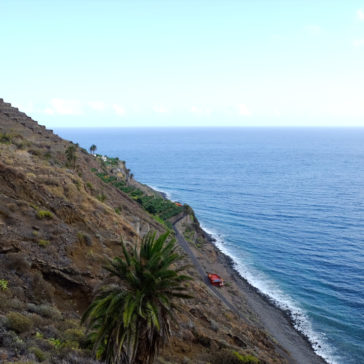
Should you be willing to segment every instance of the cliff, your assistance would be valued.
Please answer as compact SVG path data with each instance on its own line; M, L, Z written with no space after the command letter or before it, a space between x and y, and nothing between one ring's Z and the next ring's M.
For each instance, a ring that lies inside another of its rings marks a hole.
M183 303L184 308L173 327L173 338L157 359L160 363L225 363L234 351L256 363L280 363L293 362L289 355L265 329L234 279L228 278L227 263L222 261L223 257L211 243L210 239L201 229L192 209L187 206L179 207L148 187L135 181L122 160L91 155L76 144L62 139L10 105L0 100L0 362L92 363L91 354L83 329L79 323L80 316L92 299L92 293L106 275L102 267L106 260L121 254L120 238L129 245L136 245L149 230L160 232L171 229L181 245L181 251L190 267L187 272L195 279L189 285L194 298ZM220 290L209 286L204 273L209 270L216 270L227 279L227 285Z

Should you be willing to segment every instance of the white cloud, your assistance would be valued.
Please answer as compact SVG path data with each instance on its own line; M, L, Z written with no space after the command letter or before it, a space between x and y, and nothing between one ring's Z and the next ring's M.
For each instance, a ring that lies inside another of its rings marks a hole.
M364 11L363 9L359 9L357 12L357 15L359 19L360 20L364 21Z
M313 35L317 35L321 33L321 28L320 26L311 24L312 25L308 25L304 27L305 30L308 34Z
M362 39L358 39L353 41L353 45L356 47L360 47L364 46L364 38Z
M125 113L125 109L121 106L117 104L113 104L113 108L115 113L119 116L123 116Z
M91 101L89 102L88 103L89 107L93 109L94 110L98 111L102 111L105 110L106 106L104 102L100 101Z
M82 107L80 101L76 100L69 100L57 98L55 98L50 101L50 106L45 109L44 112L45 113L50 115L54 114L69 115L79 115L83 113Z
M164 107L162 106L155 106L154 108L153 106L153 111L157 113L165 113L169 111Z
M238 111L239 115L246 116L250 116L251 114L251 113L245 104L239 104L238 107Z

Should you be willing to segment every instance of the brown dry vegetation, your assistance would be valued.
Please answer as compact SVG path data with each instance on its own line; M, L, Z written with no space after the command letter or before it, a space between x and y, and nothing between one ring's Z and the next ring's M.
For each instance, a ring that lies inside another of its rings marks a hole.
M84 330L79 323L80 315L91 300L93 291L105 276L102 266L105 260L120 254L120 238L132 247L150 230L164 231L165 227L154 220L139 204L124 193L99 179L91 169L101 171L105 169L119 178L125 178L125 164L121 162L116 171L104 166L99 159L76 146L76 166L73 170L66 166L65 151L71 144L15 110L11 110L0 101L0 279L7 283L7 287L0 288L0 362L93 363ZM259 363L280 363L287 362L282 357L283 350L264 332L255 323L233 283L227 289L226 295L247 318L241 319L208 290L192 266L187 272L196 279L190 285L195 299L184 302L184 308L175 324L171 342L163 351L158 359L159 363L216 363L217 353L225 349L226 359L233 351L244 355L250 354L259 359ZM180 228L198 256L207 258L212 266L217 258L217 252L206 239L192 214L180 223ZM130 181L148 193L154 192L135 181Z

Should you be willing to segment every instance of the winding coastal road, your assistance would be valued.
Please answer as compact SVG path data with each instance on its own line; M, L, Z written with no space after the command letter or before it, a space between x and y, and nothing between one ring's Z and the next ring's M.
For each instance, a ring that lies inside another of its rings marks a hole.
M204 269L200 262L199 262L189 246L188 242L185 239L176 226L178 222L182 220L186 216L182 216L172 223L172 225L178 242L188 256L191 260L194 266L200 275L202 280L206 285L211 292L225 304L227 308L228 308L241 318L244 319L234 305L225 298L219 290L219 288L212 286Z

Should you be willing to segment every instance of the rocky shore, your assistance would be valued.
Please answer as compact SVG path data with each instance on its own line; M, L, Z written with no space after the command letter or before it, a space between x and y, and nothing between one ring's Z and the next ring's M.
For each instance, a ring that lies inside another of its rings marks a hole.
M307 337L295 329L294 324L289 312L285 312L279 308L272 302L270 298L262 294L258 289L253 286L236 270L234 261L217 247L215 238L210 234L200 228L196 218L194 218L194 227L208 243L197 248L194 243L189 244L192 251L202 268L205 272L212 271L216 272L224 278L229 286L219 290L222 296L230 302L234 303L240 309L239 314L246 322L257 325L269 333L274 340L279 343L290 356L289 363L302 363L323 364L328 363L315 353ZM190 222L188 216L183 223L182 219L178 225L178 230L183 232Z

